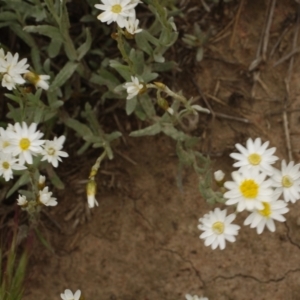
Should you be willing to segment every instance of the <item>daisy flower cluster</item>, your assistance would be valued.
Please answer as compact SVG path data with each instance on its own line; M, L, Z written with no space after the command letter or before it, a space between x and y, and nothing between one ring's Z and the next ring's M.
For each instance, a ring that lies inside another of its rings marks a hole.
M28 201L26 196L20 194L17 200L17 204L23 208L24 210L31 211L35 211L36 206L56 206L57 202L56 198L52 197L52 192L50 192L48 187L46 186L45 185L45 176L40 175L39 179L38 188L38 196L36 201Z
M138 28L139 21L136 17L135 7L141 2L138 0L101 0L103 4L97 4L94 6L98 9L103 11L97 18L104 23L110 24L115 21L120 28L125 28L128 34L133 35L142 31L142 29Z
M0 127L0 175L7 181L13 178L13 172L16 170L25 170L28 166L33 164L33 157L39 157L43 161L50 163L55 167L57 167L61 157L68 157L68 154L62 150L65 139L65 136L56 137L52 140L42 140L43 134L37 128L37 124L33 123L29 126L24 122L22 123L8 124L6 129ZM39 184L39 195L38 199L39 203L48 206L55 206L57 203L55 198L51 197L52 195L48 188L44 186L45 178L41 177ZM19 205L24 206L28 204L26 197L20 195L17 201Z
M47 81L51 78L47 75L39 75L33 72L29 71L29 66L27 63L27 59L25 58L19 61L19 54L15 53L14 55L10 52L5 53L1 47L0 52L0 78L2 86L8 89L8 90L12 90L16 88L16 85L21 85L26 83L26 80L31 83L37 88L41 88L46 90L50 87Z
M234 206L237 213L244 211L250 212L243 225L250 225L251 228L256 228L257 233L261 234L266 228L273 233L276 229L274 221L284 222L287 219L282 215L289 211L287 206L289 202L295 203L300 197L300 164L296 164L292 161L288 163L284 160L281 163L281 170L276 169L273 165L279 158L274 155L276 148L269 148L269 142L262 143L260 137L253 140L249 138L246 143L246 147L236 143L235 147L239 151L229 154L236 162L232 165L238 169L231 173L232 181L227 181L223 184L226 189L224 196L226 205ZM197 227L204 232L199 237L205 240L205 245L210 246L215 250L218 246L221 250L225 248L225 241L234 242L240 226L231 223L235 218L236 214L226 215L228 211L217 208L203 217L199 219L200 223ZM224 180L224 175L221 171L215 172L215 178L218 184Z

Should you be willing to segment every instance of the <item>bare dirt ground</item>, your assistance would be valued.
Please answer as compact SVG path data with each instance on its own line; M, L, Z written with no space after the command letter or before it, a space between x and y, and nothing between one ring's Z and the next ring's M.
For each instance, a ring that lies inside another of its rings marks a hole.
M121 143L116 148L122 156L116 154L116 159L105 163L98 179L100 189L98 193L99 207L93 209L90 222L76 225L76 215L65 221L69 212L76 206L83 209L86 202L83 185L79 181L86 178L97 154L90 152L90 159L71 157L67 162L72 170L63 178L67 183L66 190L57 194L60 205L48 210L49 217L44 218L44 233L54 250L54 254L37 243L29 268L24 300L55 300L67 288L74 290L81 289L86 300L159 300L184 299L185 293L204 295L210 299L227 300L275 299L300 300L300 251L299 216L300 202L290 206L290 212L286 215L287 223L276 223L276 233L266 231L258 236L255 230L242 226L246 214L239 214L236 223L242 225L236 244L228 244L224 251L208 249L199 238L198 219L213 208L202 199L198 190L198 179L191 169L179 174L174 142L164 136L134 139L126 137L128 147ZM224 8L225 13L221 19L215 11L214 23L219 24L218 32L206 46L203 62L197 64L193 61L194 51L188 50L182 51L182 72L174 72L173 86L182 88L187 95L199 96L199 91L192 81L192 76L206 99L215 112L249 120L247 123L217 115L213 118L205 115L201 118L197 129L194 133L202 138L199 147L203 152L211 154L214 170L222 168L230 176L232 162L228 157L236 142L244 143L248 137L270 140L271 145L277 147L277 156L289 160L286 137L290 137L293 159L299 163L300 56L296 53L274 68L274 63L292 52L294 36L299 27L297 21L297 3L291 0L287 1L278 0L275 6L266 53L266 60L250 72L249 67L254 60L260 56L257 51L271 1L243 0ZM287 117L289 133L284 132L284 113ZM197 9L190 11L192 20L197 19ZM179 175L183 178L182 189L177 184ZM136 165L124 159L124 155L134 160ZM287 92L285 80L290 74L290 78ZM61 231L53 224L53 220L61 225ZM290 60L293 59L293 69L289 72Z

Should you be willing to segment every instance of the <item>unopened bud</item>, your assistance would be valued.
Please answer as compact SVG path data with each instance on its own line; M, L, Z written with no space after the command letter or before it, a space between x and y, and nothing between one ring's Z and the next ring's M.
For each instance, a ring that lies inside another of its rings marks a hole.
M130 39L134 39L134 35L129 32L126 30L125 29L124 34L125 38Z
M119 33L115 32L111 34L111 38L115 40L119 39L118 38L118 34Z
M39 190L43 190L43 189L45 186L45 181L46 177L42 175L40 175L39 178L38 184L38 188Z
M98 203L95 197L96 194L97 186L96 182L92 179L88 181L86 188L88 204L89 208L93 208L95 205L98 206Z
M154 82L155 85L160 89L164 90L166 87L166 85L164 83L160 82Z
M26 80L34 85L39 81L39 75L35 73L32 72L28 72L23 75L24 79L26 79Z
M225 175L223 171L221 170L217 170L219 171L214 172L214 178L218 185L222 187L224 183Z
M166 111L169 109L169 105L168 101L164 98L158 97L157 102L158 106L160 107Z

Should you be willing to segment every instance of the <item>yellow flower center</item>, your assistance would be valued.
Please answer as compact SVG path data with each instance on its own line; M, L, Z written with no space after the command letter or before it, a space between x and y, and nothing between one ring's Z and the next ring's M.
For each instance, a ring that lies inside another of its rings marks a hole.
M249 154L248 159L249 163L253 165L258 165L261 161L261 156L258 154L254 153L250 155Z
M4 169L9 169L10 168L10 164L8 162L4 162L3 161L2 166Z
M218 222L220 221L216 222L212 225L212 230L213 228L214 233L219 235L223 233L224 231L224 223L222 222Z
M242 194L245 198L256 198L258 194L259 189L259 185L252 179L247 179L243 181L240 186L240 190Z
M30 146L30 140L26 138L23 138L21 139L19 144L21 149L23 150L27 150Z
M55 149L51 147L51 149L50 147L47 151L49 155L53 156L55 153Z
M272 211L271 212L271 207L269 203L263 202L262 203L264 207L263 209L258 211L262 216L266 217L270 216Z
M288 188L292 186L293 185L293 181L292 178L287 175L285 175L284 177L283 175L282 182L282 186Z
M116 4L112 6L111 11L114 13L119 14L122 10L122 6L118 4Z

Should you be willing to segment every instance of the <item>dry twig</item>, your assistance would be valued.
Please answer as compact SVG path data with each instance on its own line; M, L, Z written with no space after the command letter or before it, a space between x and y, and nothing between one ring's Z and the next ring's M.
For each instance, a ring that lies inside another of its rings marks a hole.
M287 97L286 98L284 102L283 121L284 129L286 140L286 145L288 153L288 157L291 162L292 158L292 150L290 136L288 122L287 114L286 109L290 99L290 82L292 74L294 62L294 57L291 57L287 75L284 81L286 86ZM298 39L299 28L300 22L300 4L298 4L297 18L297 22L294 35L293 44L293 48L292 52L296 50L297 43Z
M240 17L241 12L244 2L244 0L241 0L240 3L237 13L235 17L235 18L232 34L230 41L230 49L232 49L233 45L236 32L237 25Z

